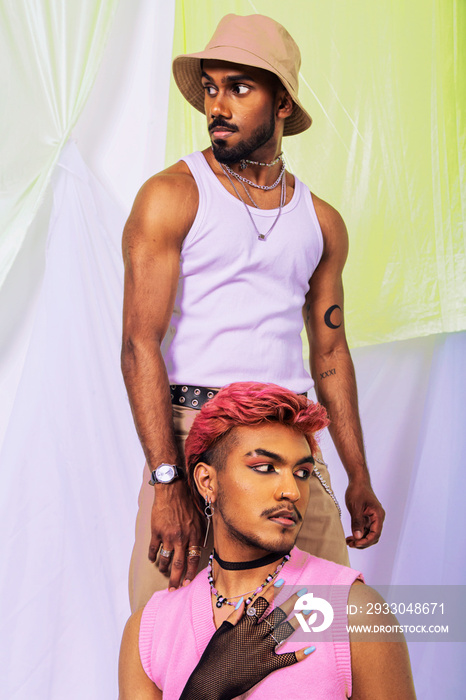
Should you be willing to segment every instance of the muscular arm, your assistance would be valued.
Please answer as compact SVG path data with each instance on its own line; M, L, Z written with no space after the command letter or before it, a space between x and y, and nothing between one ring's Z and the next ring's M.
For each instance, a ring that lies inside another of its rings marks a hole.
M397 631L398 622L392 612L375 614L376 602L383 611L385 601L375 590L357 581L351 589L348 601L350 610L356 610L356 614L348 616L348 623L352 626L366 626L390 631L376 634L350 632L352 679L353 691L350 700L393 700L416 700L407 646L401 631ZM366 614L369 609L372 614Z
M161 352L161 344L169 325L177 290L181 245L194 219L197 208L197 188L185 165L178 164L148 181L138 194L123 234L123 254L125 266L125 283L123 317L122 370L136 427L150 471L163 462L171 462L183 466L182 456L178 454L174 437L168 377ZM186 544L199 544L201 537L198 519L191 504L184 481L178 480L171 484L154 486L155 497L152 515L152 539L148 557L154 562L160 544L175 551L172 563L171 587L179 585L185 564Z
M349 484L346 495L346 502L352 517L352 535L347 541L350 546L365 547L378 541L382 527L384 512L373 492L366 463L358 406L357 391L354 369L346 339L344 324L342 273L348 253L348 237L345 225L338 212L317 197L313 197L324 240L324 249L322 258L311 279L304 309L304 319L310 347L310 366L318 399L327 409L331 422L329 429L336 448L348 475Z

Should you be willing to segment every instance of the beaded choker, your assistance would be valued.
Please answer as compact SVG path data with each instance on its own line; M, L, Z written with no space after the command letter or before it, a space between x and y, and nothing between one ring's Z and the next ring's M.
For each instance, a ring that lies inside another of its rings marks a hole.
M235 606L236 604L220 594L217 590L214 585L212 566L215 550L213 551L209 558L209 563L207 569L207 575L212 594L216 596L216 607L220 608L225 604ZM253 591L248 591L247 593L253 593L245 600L245 605L249 605L252 601L263 589L267 584L273 581L288 560L289 560L291 556L290 553L286 554L281 562L273 573L268 575L262 584L258 588ZM237 568L253 568L252 563L261 562L264 566L263 559L270 559L271 556L276 559L277 554L273 554L251 562L245 562L249 566ZM237 596L232 596L232 598L240 598L241 594ZM228 564L236 564L238 563L225 562Z

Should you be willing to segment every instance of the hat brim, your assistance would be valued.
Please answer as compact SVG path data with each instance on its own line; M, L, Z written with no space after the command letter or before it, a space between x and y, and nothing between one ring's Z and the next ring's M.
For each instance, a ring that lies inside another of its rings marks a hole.
M278 77L292 98L294 105L292 114L285 119L283 136L300 134L311 126L312 120L310 116L300 103L294 90L285 77L279 74L275 68L253 53L243 49L229 46L217 46L198 53L177 56L173 62L173 73L176 84L187 101L200 112L205 114L204 101L204 91L201 81L201 60L220 60L260 68L273 73Z

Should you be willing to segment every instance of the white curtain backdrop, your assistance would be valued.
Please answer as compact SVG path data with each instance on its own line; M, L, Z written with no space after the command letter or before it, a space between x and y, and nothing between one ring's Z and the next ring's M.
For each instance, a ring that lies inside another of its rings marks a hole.
M432 586L464 585L466 581L466 511L464 507L466 448L466 411L464 401L466 393L466 332L384 344L353 351L367 454L374 488L387 513L381 540L368 550L350 552L351 566L363 571L368 584L380 584ZM464 696L466 643L431 643L418 641L409 644L416 689L419 698L455 700ZM345 478L330 437L324 436L324 453L331 466L332 480L341 502L344 496ZM465 626L466 605L454 612ZM350 534L350 520L346 511L342 517L346 533Z
M2 204L0 220L1 243L0 252L0 284L4 281L24 240L28 228L38 208L54 166L62 148L84 105L94 81L118 0L88 0L84 3L69 3L50 0L3 0L0 6L0 55L3 104L8 107L1 110L0 132L4 137L2 141Z
M54 202L50 226L46 272L18 391L0 456L3 478L0 505L2 535L0 613L3 628L2 669L8 669L4 698L49 698L116 697L116 662L123 621L127 616L126 573L131 547L138 474L143 458L134 430L119 367L120 325L122 294L122 269L118 238L125 218L84 165L74 144L70 143L61 156L54 181Z
M122 294L121 229L138 185L162 166L174 3L121 0L97 81L71 140L61 153L48 196L28 233L29 243L15 263L17 295L24 284L24 297L10 296L10 324L4 336L0 378L6 399L1 417L0 568L0 698L7 700L105 700L117 697L116 665L122 629L129 613L126 582L142 459L119 369ZM360 349L354 352L363 424L374 487L388 514L380 544L363 552L352 552L352 565L363 570L369 583L464 584L466 579L465 548L466 516L463 504L465 455L466 333L430 337ZM419 699L463 698L466 678L463 661L465 644L413 644L410 651ZM338 496L343 501L345 478L328 435L323 444ZM31 286L28 269L43 270Z

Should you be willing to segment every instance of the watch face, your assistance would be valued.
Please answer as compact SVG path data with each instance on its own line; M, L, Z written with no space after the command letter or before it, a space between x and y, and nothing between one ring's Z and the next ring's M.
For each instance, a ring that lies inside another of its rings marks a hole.
M158 481L164 483L168 483L174 479L175 475L175 471L172 465L164 464L161 465L155 470Z

